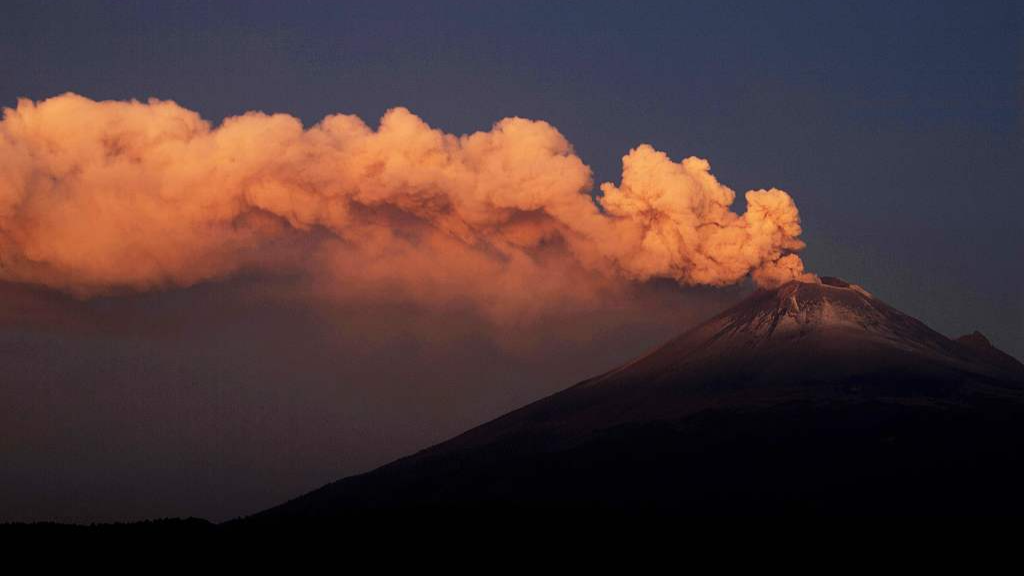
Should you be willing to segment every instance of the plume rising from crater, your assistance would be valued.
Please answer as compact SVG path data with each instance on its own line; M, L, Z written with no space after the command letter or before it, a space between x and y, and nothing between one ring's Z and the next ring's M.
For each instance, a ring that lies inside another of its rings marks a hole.
M692 157L679 162L645 144L625 155L621 183L600 185L603 196L594 200L591 172L563 135L547 122L506 117L487 131L457 137L433 128L404 108L389 109L375 130L352 115L331 115L308 129L290 115L249 112L214 125L171 101L94 101L71 93L38 102L23 100L0 121L0 279L52 287L83 297L120 291L186 286L251 270L298 270L343 295L359 298L397 298L423 303L469 301L496 316L518 315L540 307L597 299L617 285L666 277L685 285L728 285L750 276L762 286L811 277L795 252L803 248L797 207L789 195L778 189L748 191L746 213L731 211L735 193L715 179L706 160Z

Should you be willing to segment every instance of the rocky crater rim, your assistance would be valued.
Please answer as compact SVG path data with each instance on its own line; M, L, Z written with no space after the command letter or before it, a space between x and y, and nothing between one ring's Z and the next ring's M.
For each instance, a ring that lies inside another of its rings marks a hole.
M873 295L861 286L837 277L829 276L821 276L810 281L798 280L794 280L780 286L778 290L780 293L789 292L795 289L799 289L803 287L817 287L830 289L856 292L867 298L873 298Z

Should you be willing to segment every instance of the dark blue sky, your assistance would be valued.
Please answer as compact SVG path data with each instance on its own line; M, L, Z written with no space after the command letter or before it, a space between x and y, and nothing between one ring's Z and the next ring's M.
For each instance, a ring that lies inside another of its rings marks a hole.
M620 157L637 143L648 142L678 159L692 154L708 158L717 177L737 190L775 185L793 194L803 215L808 245L805 258L813 271L847 277L952 336L978 327L1018 356L1024 355L1022 212L1021 13L1016 2L527 2L165 2L16 0L4 4L0 27L0 103L11 106L17 97L42 98L71 90L93 98L171 98L213 120L252 109L292 113L310 124L332 112L356 113L372 122L389 106L405 105L437 127L459 133L488 128L494 120L511 115L547 119L565 133L600 180L618 178Z
M803 256L812 272L845 277L952 337L979 328L1001 348L1024 358L1024 198L1024 163L1022 10L1015 1L559 2L327 2L89 1L5 0L0 7L0 106L72 91L96 99L169 98L213 120L251 110L292 113L310 125L331 112L357 113L372 124L389 107L402 105L448 132L472 132L510 115L548 120L566 135L600 182L619 178L621 157L636 144L649 143L678 159L691 155L706 157L718 179L738 191L775 186L790 192L802 213L808 247ZM556 325L531 354L512 355L478 338L433 343L438 323L465 320L429 317L411 323L401 310L357 310L326 321L320 311L247 305L247 292L272 288L238 283L85 303L0 285L0 454L13 465L0 467L0 518L95 520L197 515L220 519L260 509L336 478L383 464L620 363L740 297L735 289L660 296L678 304L679 317L631 325L631 318L578 318L586 337L559 339ZM369 325L384 331L388 345L376 349L362 337ZM40 313L67 333L38 331L32 322Z

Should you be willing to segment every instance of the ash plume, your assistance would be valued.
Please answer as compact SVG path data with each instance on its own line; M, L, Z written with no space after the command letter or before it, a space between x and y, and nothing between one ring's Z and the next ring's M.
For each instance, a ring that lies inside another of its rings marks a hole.
M497 320L528 316L548 309L596 302L632 283L668 277L683 285L729 285L749 277L767 287L795 278L810 278L796 252L803 248L798 209L789 195L777 189L747 191L747 211L741 215L731 210L736 193L716 180L707 161L694 157L678 162L644 144L624 156L621 182L601 184L602 197L594 201L591 171L556 128L545 122L512 117L499 121L488 131L459 136L438 131L404 108L389 109L375 130L354 115L331 115L308 129L291 115L250 112L213 125L172 101L96 101L70 93L39 102L20 100L0 121L0 279L55 288L80 297L188 286L253 270L300 272L325 293L356 300L409 301L430 306L469 303Z

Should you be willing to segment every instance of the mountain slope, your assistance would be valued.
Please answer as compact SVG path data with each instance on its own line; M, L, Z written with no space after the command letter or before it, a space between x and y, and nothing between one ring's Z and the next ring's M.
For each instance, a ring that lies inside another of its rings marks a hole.
M1024 479L1024 366L986 344L951 340L846 282L826 277L820 284L794 282L757 294L631 363L532 404L439 445L369 473L340 481L242 521L250 523L336 519L367 511L459 510L476 511L569 510L698 514L764 514L800 512L822 514L995 514L1024 512L1020 484Z

